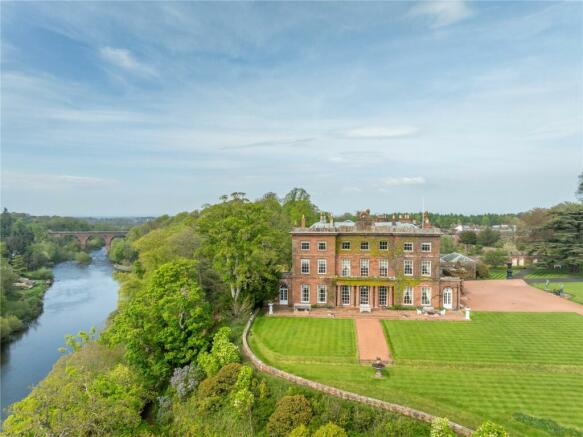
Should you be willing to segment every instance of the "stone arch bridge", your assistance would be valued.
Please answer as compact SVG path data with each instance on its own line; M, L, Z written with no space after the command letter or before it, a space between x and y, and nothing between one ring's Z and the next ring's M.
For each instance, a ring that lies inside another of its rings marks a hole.
M80 244L81 248L86 248L87 240L92 237L100 237L104 239L106 251L109 252L111 245L113 239L118 238L123 238L127 236L127 231L49 231L46 233L50 236L60 238L71 236L77 238Z

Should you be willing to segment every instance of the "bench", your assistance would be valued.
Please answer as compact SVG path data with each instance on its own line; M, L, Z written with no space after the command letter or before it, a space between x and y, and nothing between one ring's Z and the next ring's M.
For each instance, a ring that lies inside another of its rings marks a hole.
M368 304L361 304L359 308L360 309L360 313L366 312L371 313L371 306Z
M304 310L302 311L311 311L311 304L305 304L297 303L293 305L294 309L294 313L296 311Z

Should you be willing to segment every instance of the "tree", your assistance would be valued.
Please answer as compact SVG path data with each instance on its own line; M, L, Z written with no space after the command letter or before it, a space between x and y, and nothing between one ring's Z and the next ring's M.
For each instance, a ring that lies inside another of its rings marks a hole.
M136 435L142 420L140 414L146 402L147 393L142 382L124 361L122 350L110 348L91 342L73 354L62 357L55 365L47 377L38 384L27 397L11 406L11 413L3 425L3 436L24 436L88 435L95 436L122 435Z
M583 172L579 175L579 179L578 186L576 194L578 199L582 202L583 202Z
M311 201L310 195L302 188L294 188L284 197L283 204L283 208L290 220L292 224L296 225L296 226L300 224L302 217L304 217L307 224L311 224L319 220L319 214L318 209Z
M483 257L484 262L493 267L503 266L508 260L508 254L505 250L501 249L494 249L496 250L491 250L487 252Z
M460 243L465 244L469 244L473 245L477 243L477 236L476 232L472 231L463 231L460 233L460 237L459 239Z
M477 236L477 244L487 247L493 247L500 238L500 232L496 231L489 227L487 227L480 232Z
M239 351L236 345L230 341L231 329L228 327L223 327L213 336L213 344L210 353L205 351L198 354L197 361L198 363L207 376L214 376L218 371L221 368L227 364L237 362L240 360Z
M241 294L246 291L256 301L261 300L266 290L272 291L279 277L280 266L282 262L282 246L287 240L285 236L287 231L273 225L275 218L273 210L260 203L250 203L247 199L235 197L204 209L197 223L197 227L203 239L198 254L207 257L211 260L212 266L229 288L234 313L238 314Z
M178 260L163 265L154 272L143 289L139 290L132 299L123 307L115 318L110 329L105 335L105 340L115 344L125 344L127 361L133 365L154 385L164 383L170 375L173 369L191 363L201 350L206 349L208 342L207 333L212 323L210 309L195 279L196 273L193 260Z
M540 265L548 268L552 268L556 265L560 265L565 267L574 272L580 270L583 265L583 204L571 203L565 203L553 207L549 212L549 221L542 226L541 232L536 233L540 239L532 245L532 251L537 257Z
M455 252L455 244L452 237L448 235L443 235L441 236L440 249L440 253L444 254L448 254L454 252Z
M307 398L302 395L295 395L291 396L284 396L278 401L276 409L269 418L267 426L267 432L273 436L285 436L295 428L302 424L306 424L312 419L312 408Z

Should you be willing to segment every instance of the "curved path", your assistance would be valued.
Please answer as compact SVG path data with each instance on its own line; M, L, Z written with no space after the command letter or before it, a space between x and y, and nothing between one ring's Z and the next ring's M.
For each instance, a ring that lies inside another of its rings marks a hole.
M397 404L392 403L346 391L330 386L303 378L267 365L256 356L249 346L247 339L250 328L258 312L257 310L250 318L245 327L242 337L242 344L243 352L258 370L286 380L293 383L311 388L342 399L359 402L368 405L384 410L407 416L422 421L430 423L436 417L428 413ZM449 425L457 434L465 436L471 436L472 430L459 424L450 421Z

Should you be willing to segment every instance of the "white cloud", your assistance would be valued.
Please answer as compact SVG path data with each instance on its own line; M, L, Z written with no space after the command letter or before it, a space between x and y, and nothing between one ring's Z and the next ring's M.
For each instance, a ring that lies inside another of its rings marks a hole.
M100 48L100 55L105 61L117 67L130 72L146 76L156 76L157 74L155 70L149 66L137 60L133 54L128 50L119 48L107 47L108 46Z
M450 25L469 17L472 13L465 0L440 0L436 1L425 1L420 3L411 9L410 14L413 16L428 16L432 21L431 28L438 28Z
M414 177L389 177L381 178L381 184L385 187L389 187L405 185L422 185L426 183L425 177L416 176Z
M408 137L415 135L418 131L416 127L408 126L385 127L379 126L370 126L366 127L356 128L342 132L341 135L347 138L356 139L388 139Z
M114 186L117 182L112 179L106 179L94 177L66 175L43 174L35 173L7 172L3 172L2 181L5 188L16 190L26 189L50 191L57 189L76 188L80 189L93 188L104 188Z

